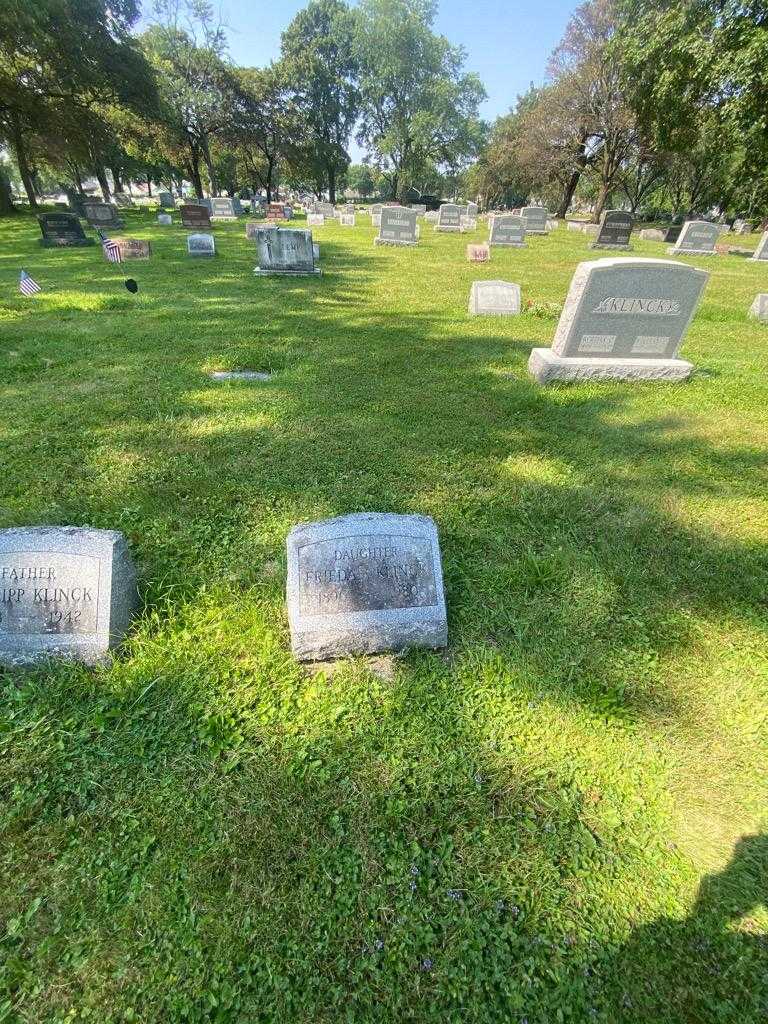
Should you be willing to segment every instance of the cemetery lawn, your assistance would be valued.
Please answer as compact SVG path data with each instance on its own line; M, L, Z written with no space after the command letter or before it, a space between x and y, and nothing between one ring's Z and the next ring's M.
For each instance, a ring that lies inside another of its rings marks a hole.
M255 252L240 223L215 225L216 258L189 259L182 227L160 228L149 213L128 212L126 235L152 240L152 260L109 266L98 249L43 250L33 217L0 220L1 525L73 524L124 530L138 564L143 608L117 661L100 671L70 666L0 672L0 1022L323 1024L630 1022L762 1022L768 1013L768 802L768 329L746 317L755 293L768 290L768 266L733 255L684 260L713 274L682 351L698 368L689 384L536 386L525 373L530 348L550 343L575 265L593 256L586 237L561 229L521 250L493 249L489 265L469 265L464 246L487 235L436 234L425 223L417 249L374 248L371 222L318 228L323 277L254 279ZM285 536L294 523L360 511L418 512L436 519L443 553L450 643L447 652L351 660L324 671L299 666L290 658L284 600ZM470 283L479 278L517 281L529 308L518 318L467 318ZM272 372L267 383L215 383L206 374L231 367ZM22 266L43 286L41 295L24 299L16 290ZM666 245L634 239L635 254L666 257ZM129 275L140 283L135 297L122 286ZM725 240L754 249L758 236Z

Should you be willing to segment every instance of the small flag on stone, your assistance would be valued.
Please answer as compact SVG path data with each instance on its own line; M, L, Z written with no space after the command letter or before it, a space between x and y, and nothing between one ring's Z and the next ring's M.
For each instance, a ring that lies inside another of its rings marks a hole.
M99 229L97 229L102 245L103 252L107 261L114 263L121 263L122 261L119 244L109 238Z
M42 291L41 287L23 268L20 273L19 285L19 289L22 294L29 296Z

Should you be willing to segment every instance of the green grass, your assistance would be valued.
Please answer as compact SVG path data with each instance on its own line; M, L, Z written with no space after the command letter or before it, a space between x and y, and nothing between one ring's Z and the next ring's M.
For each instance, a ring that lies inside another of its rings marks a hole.
M766 771L768 760L768 330L746 317L755 293L768 290L768 266L728 255L697 262L713 275L682 352L698 369L687 385L593 384L540 390L526 375L529 349L550 343L574 266L591 256L587 238L562 229L520 251L494 249L488 266L466 263L464 246L485 236L440 235L424 225L418 249L374 248L370 222L316 229L324 270L321 279L253 279L254 251L240 224L215 226L218 254L213 260L187 258L183 232L135 212L126 233L153 240L152 260L113 267L94 249L42 250L32 218L0 221L0 365L2 384L0 525L67 523L124 530L137 560L144 606L122 654L108 670L68 666L0 674L0 1022L295 1024L638 1022L759 1022L768 1014ZM290 658L284 600L284 538L294 523L363 510L428 514L438 522L446 578L450 645L447 652L345 662L324 673L299 667ZM534 308L515 319L468 319L469 283L478 277L516 281ZM267 384L214 384L206 371L242 367L273 371ZM43 294L27 300L15 291L21 266L40 281ZM666 256L665 245L635 240L637 255ZM122 288L127 275L140 282L137 297Z

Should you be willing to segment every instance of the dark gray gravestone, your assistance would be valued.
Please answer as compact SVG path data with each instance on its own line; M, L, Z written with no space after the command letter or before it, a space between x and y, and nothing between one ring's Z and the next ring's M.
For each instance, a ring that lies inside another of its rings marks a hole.
M682 225L672 225L667 228L663 235L663 241L667 243L676 243L682 230Z
M757 247L753 255L750 259L754 261L768 261L768 230L762 234L762 235Z
M239 197L233 197L231 201L235 215L235 216L239 216L243 215L243 209L241 201Z
M417 215L415 211L401 207L384 206L382 209L379 235L374 239L375 245L415 246L417 242L416 232L417 228Z
M222 220L236 220L236 215L232 199L224 197L215 197L211 199L211 215L213 219Z
M168 192L160 192L158 195L158 202L161 208L175 208L175 201L173 196Z
M551 349L537 348L530 353L529 370L541 384L556 380L613 379L629 380L681 380L689 377L694 367L688 362L678 358L679 349L709 276L706 272L669 260L622 258L607 258L583 263L576 268Z
M7 664L29 664L54 656L62 656L90 663L103 662L110 650L122 641L138 602L135 571L123 534L113 531L68 527L33 527L0 530L0 662Z
M716 254L715 246L720 237L721 231L719 225L704 221L686 221L677 241L673 247L667 251L672 255L678 255L683 254L704 256Z
M103 228L114 229L124 227L124 223L120 218L117 208L113 204L98 202L86 202L84 205L85 215L89 225L95 228Z
M543 207L533 206L522 207L520 214L528 234L548 234L547 224L549 217L547 209Z
M440 648L447 644L447 623L440 554L436 527L432 519L415 515L369 514L362 513L294 527L287 539L287 602L293 654L300 660L317 660L417 647Z
M630 249L630 238L634 223L632 216L624 211L605 211L601 218L597 238L590 248L601 249Z
M94 240L86 237L79 219L74 214L62 212L60 213L45 213L38 216L38 220L43 237L40 244L44 247L73 247L94 245Z
M215 242L212 234L204 233L196 233L188 235L187 240L188 254L192 256L202 256L206 257L215 255Z
M439 208L435 231L459 232L461 229L461 207L456 204L442 204Z
M515 247L525 247L525 227L522 218L509 215L497 215L492 218L490 231L489 242L490 246Z
M182 226L188 228L211 228L211 219L210 212L207 206L202 204L184 204L179 207L179 211L181 216Z
M301 229L288 229L264 227L260 225L255 233L259 264L253 272L257 275L304 275L319 274L320 270L315 264L311 231Z

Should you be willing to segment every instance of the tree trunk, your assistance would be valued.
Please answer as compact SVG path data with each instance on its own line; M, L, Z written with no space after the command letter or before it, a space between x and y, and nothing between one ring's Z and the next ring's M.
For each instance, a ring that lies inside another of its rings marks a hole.
M152 177L148 173L147 178L147 196L152 198Z
M200 158L199 153L196 147L191 145L190 148L191 152L190 163L190 176L198 198L203 198L204 194L202 182L200 174Z
M602 181L592 220L593 223L599 223L601 217L610 194L611 188L609 184Z
M114 189L116 193L123 193L123 187L121 179L121 175L119 169L113 166L111 169L113 179Z
M574 170L565 186L558 210L555 214L556 218L564 218L570 206L581 176L582 170L579 168Z
M16 157L19 170L31 210L37 210L38 206L31 172L28 161L26 148L20 123L16 115L12 113L10 119L12 142Z
M0 216L5 216L13 214L17 212L13 203L10 184L8 177L4 169L0 165Z
M203 135L200 147L209 179L210 191L211 196L217 196L219 193L218 183L216 180L210 153L207 136Z
M335 167L333 164L329 164L327 168L328 181L329 201L330 203L335 205L336 201L336 180Z
M97 165L95 173L101 189L104 202L109 204L111 197L111 195L108 182L106 176L106 172L103 166Z
M272 200L272 188L275 159L274 155L269 155L267 159L266 199L269 204Z

